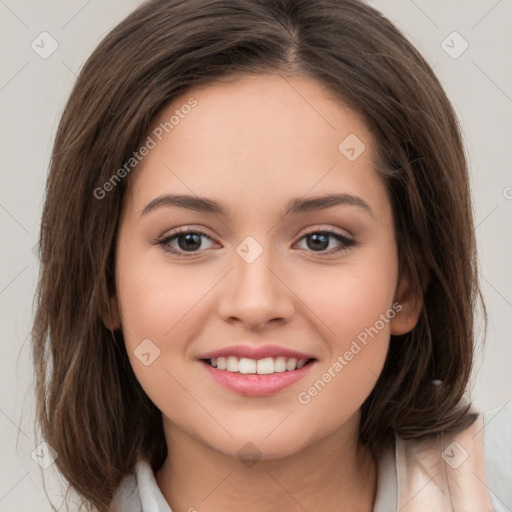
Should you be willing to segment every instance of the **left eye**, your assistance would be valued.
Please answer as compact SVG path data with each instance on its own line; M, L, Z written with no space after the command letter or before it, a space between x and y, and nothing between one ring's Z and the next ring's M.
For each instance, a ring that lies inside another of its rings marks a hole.
M305 234L301 239L306 239L311 241L310 243L306 242L307 248L313 248L313 252L325 252L329 245L329 239L334 239L340 247L334 249L329 251L328 254L341 251L346 250L355 245L355 241L336 232L328 231L320 231L316 231Z
M201 246L201 236L213 242L211 237L201 231L185 230L179 230L179 231L164 238L157 242L165 251L171 252L180 256L185 256L185 253L197 253ZM328 254L348 249L357 244L354 240L332 231L321 231L317 230L306 234L301 237L300 241L305 239L310 241L306 243L307 248L315 252L325 252L330 244L328 239L334 239L341 247L329 251ZM177 241L177 248L170 245Z

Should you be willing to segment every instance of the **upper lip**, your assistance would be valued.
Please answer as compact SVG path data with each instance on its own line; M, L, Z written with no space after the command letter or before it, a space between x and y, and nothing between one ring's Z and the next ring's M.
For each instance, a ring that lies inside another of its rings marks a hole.
M217 350L205 353L198 356L198 359L209 359L223 357L234 356L238 358L261 359L269 357L281 357L301 359L314 359L314 356L310 355L291 349L277 345L269 344L261 346L254 346L241 344L237 344Z

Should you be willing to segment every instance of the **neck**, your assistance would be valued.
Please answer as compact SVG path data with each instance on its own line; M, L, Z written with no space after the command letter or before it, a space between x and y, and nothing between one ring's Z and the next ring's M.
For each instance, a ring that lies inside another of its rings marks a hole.
M243 461L216 451L179 430L176 425L167 425L165 429L169 456L162 467L157 471L156 480L165 498L174 512L205 510L209 512L235 512L242 510L253 512L303 511L342 512L371 512L374 506L377 484L376 464L368 449L358 442L357 429L348 437L345 428L287 457L252 461Z

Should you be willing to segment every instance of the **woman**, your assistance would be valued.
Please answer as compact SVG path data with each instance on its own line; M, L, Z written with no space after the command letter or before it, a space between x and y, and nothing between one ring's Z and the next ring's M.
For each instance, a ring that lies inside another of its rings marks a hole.
M58 451L57 466L86 504L101 510L179 511L184 510L444 510L500 510L511 475L510 451L499 462L495 453L511 420L510 406L496 415L490 431L465 397L473 356L473 313L480 295L466 161L456 118L444 91L427 63L388 20L360 1L152 1L145 3L108 34L83 67L63 115L54 146L41 232L42 268L34 333L34 357L38 382L39 418L45 440Z

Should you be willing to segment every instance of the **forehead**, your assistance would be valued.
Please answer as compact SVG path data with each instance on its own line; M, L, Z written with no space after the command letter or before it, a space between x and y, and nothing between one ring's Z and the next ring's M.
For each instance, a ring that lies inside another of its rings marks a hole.
M373 144L363 120L319 82L310 78L286 77L279 75L242 75L191 89L176 98L163 109L155 123L154 130L159 130L164 138L171 138L170 134L189 144L200 143L202 148L220 147L232 155L251 152L257 153L260 160L265 154L271 160L285 152L291 157L307 153L309 148L317 150L321 144L328 150L338 150L338 138L353 134L364 140L369 151ZM188 106L192 101L196 104L192 109ZM222 156L216 150L215 157Z
M233 199L243 205L260 197L262 205L273 198L294 197L310 192L316 194L336 191L355 194L382 192L382 183L373 169L375 147L373 138L360 117L331 94L317 81L307 78L293 78L276 75L249 75L190 89L177 97L161 111L149 135L155 144L130 177L132 193L139 209L143 200L148 202L161 192L183 193L222 198L233 192L237 193Z

